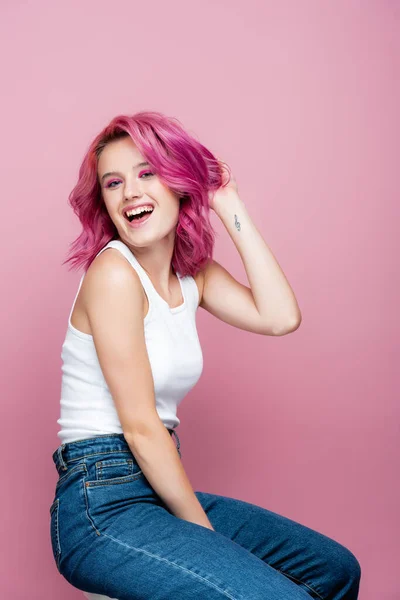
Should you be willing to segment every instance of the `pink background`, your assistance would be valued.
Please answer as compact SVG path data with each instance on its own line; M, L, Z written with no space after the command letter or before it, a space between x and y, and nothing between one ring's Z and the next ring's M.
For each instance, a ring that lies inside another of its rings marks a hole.
M48 512L57 476L51 457L57 446L62 345L68 316L80 275L60 265L81 227L66 201L88 143L114 115L151 108L179 118L202 142L231 165L247 208L293 287L304 318L299 330L285 337L259 336L233 328L199 309L198 328L204 354L204 375L179 408L182 459L194 489L229 495L263 506L333 537L355 553L362 567L360 600L394 600L398 598L399 474L399 385L394 363L399 350L399 204L398 199L400 72L400 2L390 1L244 1L220 0L151 2L75 0L67 2L2 2L0 25L2 100L1 120L2 225L2 390L1 597L10 600L70 600L84 597L58 574L51 554ZM218 233L215 258L243 283L248 283L238 252L216 214L212 218Z

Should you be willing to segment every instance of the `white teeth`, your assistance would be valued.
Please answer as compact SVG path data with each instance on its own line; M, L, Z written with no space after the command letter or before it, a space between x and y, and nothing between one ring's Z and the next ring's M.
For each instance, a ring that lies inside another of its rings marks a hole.
M138 214L142 212L151 212L155 209L151 206L144 206L133 209L125 213L127 217L129 216Z

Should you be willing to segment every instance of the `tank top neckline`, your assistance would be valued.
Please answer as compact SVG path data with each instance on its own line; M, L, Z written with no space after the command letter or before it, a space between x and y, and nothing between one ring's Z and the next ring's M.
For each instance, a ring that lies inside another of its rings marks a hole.
M140 270L140 271L153 292L161 302L163 302L167 309L172 313L180 312L186 308L187 303L185 290L182 282L182 278L177 270L176 273L180 287L183 300L181 304L175 307L170 307L167 301L158 293L153 284L149 276L138 260L128 246L123 242L121 240L113 239L106 245L110 245L110 242L121 244L129 253L133 260Z

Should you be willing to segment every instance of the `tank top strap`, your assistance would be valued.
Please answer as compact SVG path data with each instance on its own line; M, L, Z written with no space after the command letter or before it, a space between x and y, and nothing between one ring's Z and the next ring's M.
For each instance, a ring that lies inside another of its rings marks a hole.
M194 309L195 311L198 309L200 300L200 296L197 284L195 279L193 278L195 277L190 277L193 290L193 297Z
M71 309L69 315L68 320L69 324L71 322L71 318L75 305L80 289L82 285L85 274L84 272L79 282L78 288L73 301Z
M181 281L184 287L185 291L185 296L190 306L191 312L195 312L197 310L199 301L199 294L196 281L193 276L188 275L181 278Z
M154 287L148 275L128 246L120 240L112 239L97 253L96 257L108 248L112 247L120 251L121 253L136 271L148 298L156 303L161 304L166 309L167 303L160 296ZM196 282L192 276L181 276L180 273L176 273L182 285L181 286L184 291L184 297L192 313L196 311L198 307L199 296ZM85 272L81 278L78 289L70 313L69 320L71 317L75 303L85 275ZM182 310L181 306L171 309L172 313L178 312Z
M157 292L147 273L141 265L135 256L131 251L126 244L119 240L112 240L101 250L103 250L107 247L113 247L119 249L138 273L143 286L148 296L157 303L162 305L164 309L167 308L167 304L163 298ZM180 281L181 287L184 292L184 298L189 308L191 313L196 312L199 301L199 294L196 282L191 275L183 276L177 271L177 276ZM173 313L180 311L182 306L182 305L169 310Z

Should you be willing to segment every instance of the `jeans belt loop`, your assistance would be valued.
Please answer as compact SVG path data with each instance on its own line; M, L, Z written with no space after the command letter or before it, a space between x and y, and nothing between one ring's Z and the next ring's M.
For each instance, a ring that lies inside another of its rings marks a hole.
M59 446L57 450L57 456L58 462L62 470L64 470L64 471L68 469L67 465L64 460L62 454L63 449L65 448L65 444L63 444Z
M178 436L175 430L172 430L172 434L174 434L176 438L177 442L177 450L180 457L181 457L180 446L180 441Z

